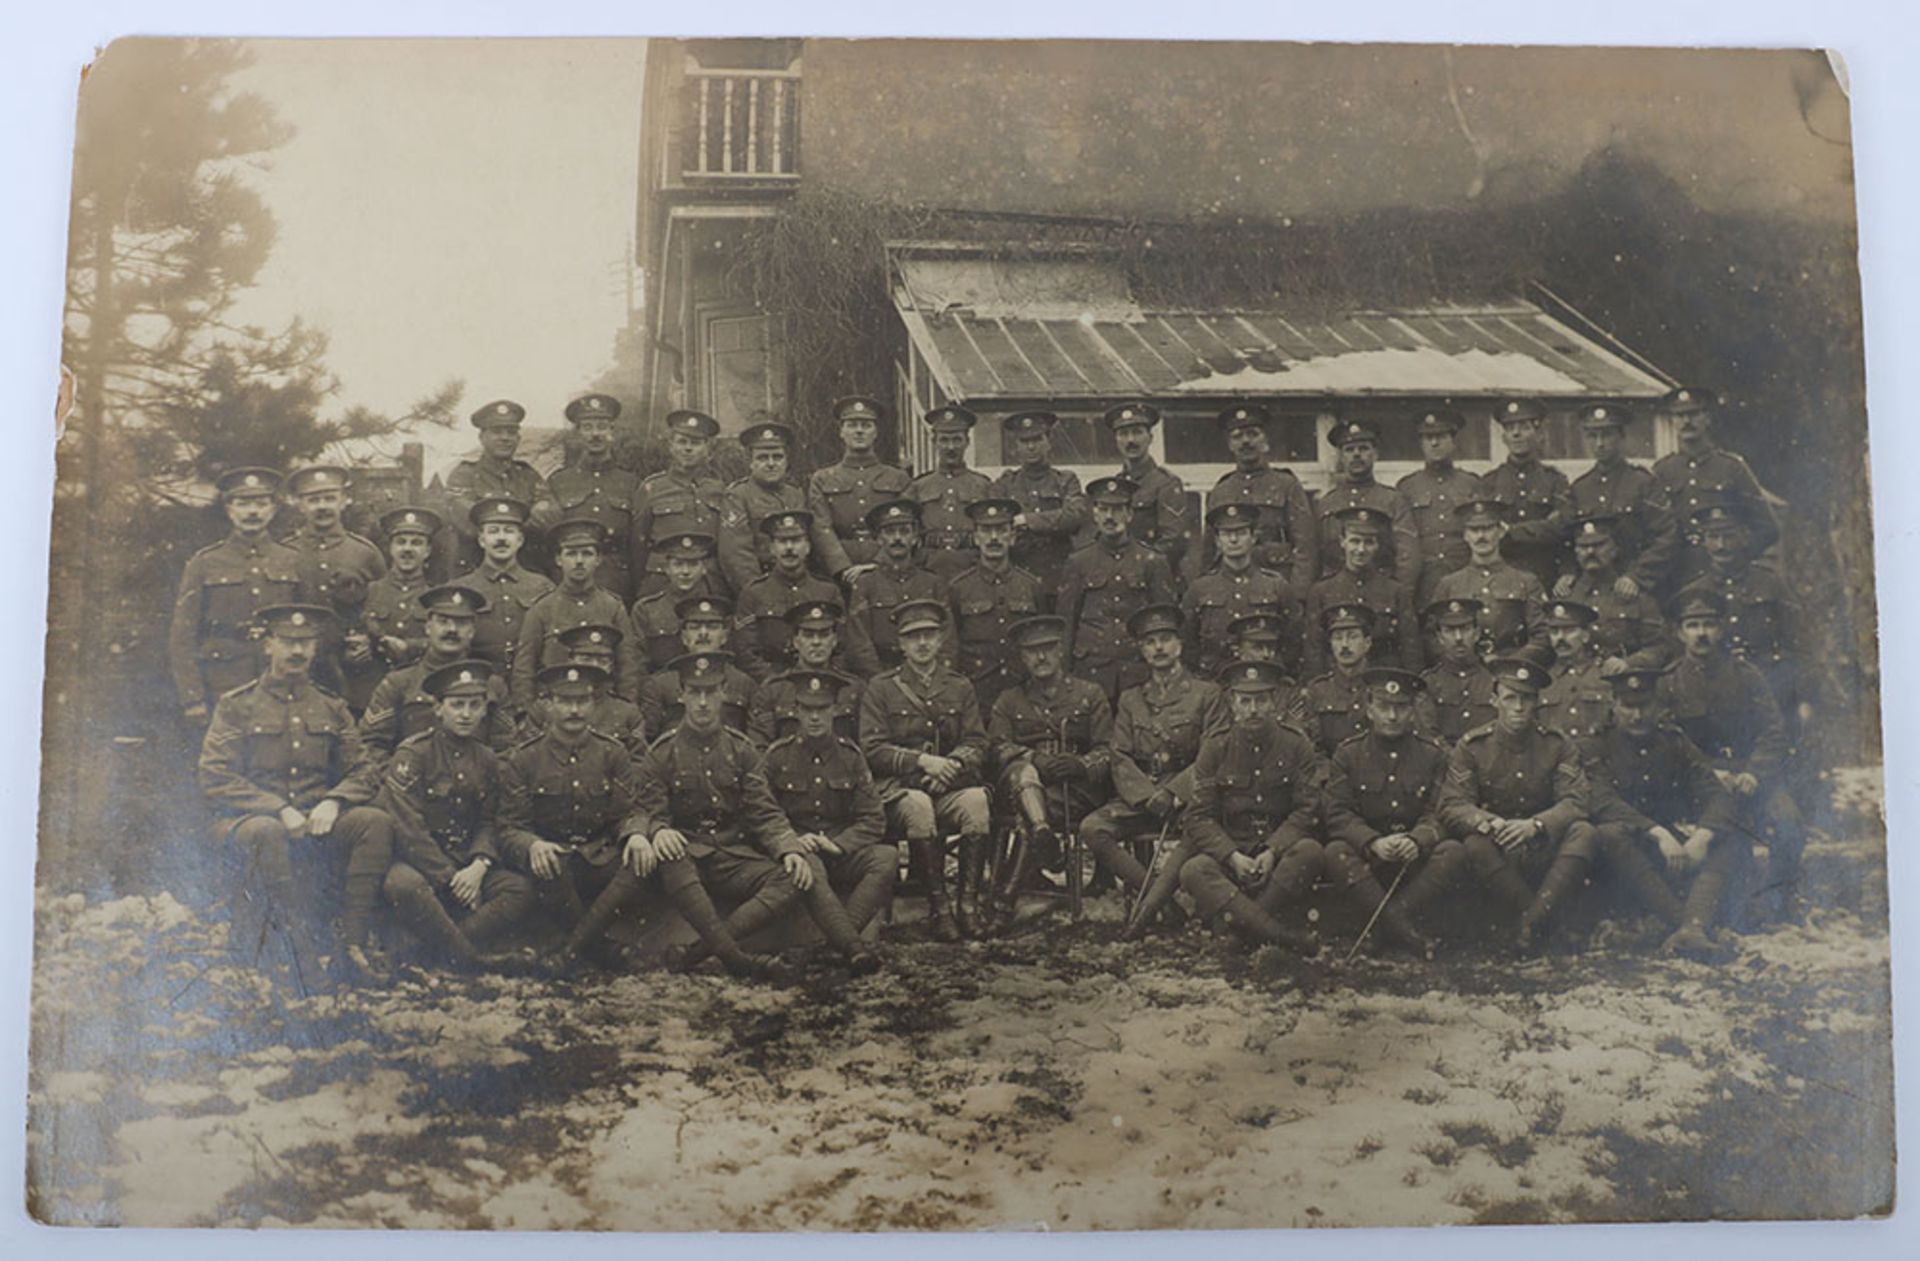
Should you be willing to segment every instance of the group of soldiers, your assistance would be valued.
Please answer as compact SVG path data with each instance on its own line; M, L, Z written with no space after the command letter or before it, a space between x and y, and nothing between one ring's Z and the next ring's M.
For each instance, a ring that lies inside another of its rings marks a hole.
M1472 898L1509 917L1516 948L1540 949L1563 906L1604 867L1668 929L1672 952L1717 953L1728 893L1763 842L1767 910L1791 916L1806 827L1785 784L1795 728L1807 712L1795 684L1791 600L1764 556L1780 536L1771 502L1743 460L1713 443L1711 392L1682 387L1658 402L1680 445L1649 470L1624 459L1625 409L1600 403L1580 415L1594 467L1573 482L1541 459L1546 406L1513 398L1496 411L1507 459L1483 477L1454 465L1461 415L1441 409L1413 417L1425 464L1391 488L1373 479L1381 431L1369 420L1335 420L1335 483L1316 498L1270 457L1270 414L1249 401L1218 415L1234 463L1193 522L1183 482L1150 455L1159 411L1139 401L1106 412L1122 467L1085 485L1051 462L1052 413L1005 417L1009 469L994 480L966 465L976 415L958 405L927 412L937 464L917 477L875 455L887 412L866 396L833 405L845 454L798 486L787 477L796 434L778 422L747 426L748 476L725 487L708 472L719 422L691 409L665 416L668 467L643 477L613 463L618 401L593 393L568 404L576 457L547 479L516 456L524 408L503 399L473 413L483 453L454 470L441 506L401 506L379 517L382 547L346 529L350 470L234 468L216 483L231 533L188 562L172 624L173 675L184 716L204 728L199 779L238 865L233 939L302 989L381 980L391 967L373 932L381 905L448 966L556 972L634 962L615 925L661 897L693 932L667 962L777 978L784 965L749 944L801 912L855 974L881 967L874 922L889 915L903 854L940 942L1007 932L1023 894L1064 889L1077 910L1084 856L1126 898L1129 939L1199 916L1232 939L1315 953L1309 901L1337 897L1382 944L1433 957L1440 911ZM558 944L536 957L515 943L530 916L554 922ZM300 522L281 538L272 529L283 498Z

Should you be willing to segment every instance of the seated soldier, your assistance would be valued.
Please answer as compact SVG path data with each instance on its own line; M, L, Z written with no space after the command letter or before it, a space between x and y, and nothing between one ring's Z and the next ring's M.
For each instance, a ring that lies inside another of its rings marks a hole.
M418 661L388 673L375 688L360 724L360 734L371 755L382 768L398 746L412 736L431 730L436 724L437 701L424 688L424 680L435 671L471 656L477 618L489 608L485 595L463 585L447 584L424 591L417 599L425 613L426 649ZM506 753L517 742L518 726L511 714L507 684L497 675L488 684L488 704L478 732L480 738L498 753Z
M535 896L564 922L568 935L547 962L553 975L571 973L584 953L604 945L607 932L630 910L654 875L670 901L713 953L733 970L751 974L759 966L743 952L721 919L690 857L664 860L654 849L637 809L641 794L637 768L624 746L591 727L595 704L607 695L611 673L599 665L574 664L547 667L536 677L545 724L543 734L517 748L507 760L527 801L527 832L510 834L506 845L517 866L533 877Z
M614 694L609 687L596 689L588 720L593 730L618 740L635 759L644 754L647 743L643 713L635 702ZM623 639L622 631L614 626L589 624L570 628L558 634L557 641L567 657L566 664L591 666L605 672L610 680L614 676L615 653ZM532 716L535 723L545 722L539 706Z
M1026 679L998 696L986 726L999 771L996 787L999 800L1017 808L1018 819L1004 867L996 873L987 930L1003 932L1013 920L1017 899L1037 867L1050 868L1065 863L1070 892L1077 897L1080 873L1077 856L1062 852L1060 834L1077 838L1076 825L1104 802L1110 793L1109 767L1113 729L1112 710L1100 685L1064 673L1066 618L1050 615L1025 618L1010 630L1021 656Z
M621 633L614 643L613 693L636 700L645 664L631 634L632 624L622 599L599 584L602 557L607 553L608 529L594 517L576 517L555 524L547 538L556 555L560 584L534 602L522 621L516 648L510 667L510 690L515 707L524 713L532 705L536 674L545 666L564 663L567 654L559 639L560 633L579 626L608 624Z
M390 759L376 804L394 818L395 862L385 875L384 891L399 920L445 961L465 970L506 961L504 956L483 953L519 921L532 906L533 890L526 877L499 864L508 833L525 825L525 801L501 760L478 736L491 706L494 669L485 659L471 659L439 667L422 684L436 704L436 726L403 741Z
M1622 660L1604 658L1595 650L1594 633L1599 614L1592 606L1570 599L1551 601L1544 619L1553 653L1553 680L1541 693L1541 724L1578 742L1603 732L1612 721L1613 695L1607 677L1626 666Z
M1326 833L1325 866L1329 881L1379 924L1389 938L1414 953L1431 957L1435 944L1417 928L1405 901L1390 903L1380 880L1397 883L1420 868L1441 841L1437 809L1447 765L1447 749L1415 729L1415 702L1424 685L1419 676L1394 668L1377 667L1367 670L1369 730L1342 743L1330 760L1324 817Z
M340 946L325 951L341 979L365 982L382 973L366 950L373 905L392 852L392 822L384 813L366 806L376 789L376 769L360 740L344 701L312 683L311 671L320 636L335 617L325 607L293 604L263 607L256 615L265 667L259 679L223 694L216 702L199 758L199 783L217 817L215 833L222 844L231 841L244 861L241 896L235 900L229 941L253 963L272 934L283 942L294 991L312 993L326 988L319 932L327 917L320 911L322 874L344 868L345 888Z
M1460 848L1440 847L1408 892L1407 909L1419 909L1471 874L1519 918L1515 942L1523 952L1537 947L1560 900L1583 882L1595 848L1586 775L1572 740L1539 724L1540 694L1551 677L1527 649L1527 655L1496 659L1489 664L1495 680L1496 722L1467 733L1451 752L1439 810L1442 826Z
M1281 721L1275 710L1283 675L1273 664L1249 663L1227 667L1222 676L1231 707L1232 724L1204 739L1193 769L1194 799L1184 816L1185 841L1169 861L1202 916L1258 943L1284 945L1304 954L1316 954L1320 945L1311 930L1296 928L1279 917L1284 908L1309 894L1323 869L1324 854L1316 833L1326 774L1325 764L1304 732Z
M1302 638L1299 627L1290 624L1288 619L1278 614L1261 612L1249 614L1233 619L1226 627L1229 643L1228 663L1271 662L1280 665L1291 681L1299 678L1299 665L1303 656ZM1282 713L1290 709L1293 689L1291 684L1281 702Z
M660 539L652 548L649 556L659 558L665 577L664 587L636 598L631 609L634 634L644 657L643 670L650 674L666 670L674 659L686 651L676 607L684 600L698 596L715 596L724 593L718 578L711 573L715 545L713 535L683 532Z
M1422 676L1425 689L1416 704L1416 727L1430 734L1450 749L1464 734L1494 721L1494 681L1481 656L1482 637L1478 619L1484 608L1476 599L1454 598L1431 602L1425 612L1435 640L1437 660Z
M835 732L846 739L857 739L859 705L865 682L852 676L841 660L839 640L842 607L833 599L798 603L785 615L790 627L792 653L798 670L765 681L755 690L747 725L748 733L763 747L798 731L797 688L793 680L802 672L821 672L834 676L839 682L832 719Z
M792 624L789 615L798 605L839 601L839 588L832 582L814 575L808 568L813 520L811 513L799 510L774 513L757 522L758 532L767 539L771 568L751 579L740 593L736 619L736 636L740 667L760 683L794 665L790 647Z
M688 596L674 608L686 654L712 656L724 664L726 690L722 720L727 726L744 731L756 688L753 678L740 668L731 653L724 648L730 636L733 604L726 596ZM645 731L649 740L657 740L678 723L682 711L680 693L683 675L677 665L652 674L642 686L639 701Z
M794 873L816 925L832 946L843 953L856 976L878 969L879 957L861 941L859 934L891 898L898 871L898 850L885 839L885 814L868 765L857 744L835 733L834 719L844 678L824 671L799 671L780 677L793 691L797 717L797 732L775 741L766 752L765 769L770 786L805 850L806 874ZM838 890L851 889L844 904Z
M1343 568L1313 584L1306 601L1306 621L1309 626L1320 625L1327 609L1335 606L1361 605L1373 613L1371 663L1395 665L1417 670L1424 661L1417 620L1412 605L1411 583L1402 583L1393 571L1379 563L1384 540L1393 523L1386 512L1367 506L1349 506L1329 514L1336 521ZM1304 671L1311 675L1325 671L1329 665L1326 641L1316 638L1308 642Z
M1358 603L1329 606L1321 615L1321 636L1332 662L1332 669L1312 679L1294 694L1290 710L1281 710L1284 717L1307 732L1324 756L1365 729L1367 692L1363 677L1371 655L1375 620L1371 609Z
M1111 770L1114 798L1086 816L1080 834L1091 851L1139 900L1125 931L1130 940L1143 934L1172 902L1173 883L1169 880L1156 906L1139 897L1148 888L1149 872L1134 853L1134 844L1154 840L1159 869L1164 870L1165 854L1179 842L1179 814L1193 797L1192 766L1203 737L1230 721L1224 694L1216 683L1194 677L1182 666L1184 616L1175 604L1153 604L1135 612L1128 624L1149 673L1147 681L1123 691L1113 724Z
M1480 622L1490 654L1509 651L1530 642L1543 647L1547 641L1541 621L1546 595L1539 576L1506 560L1502 549L1510 531L1511 505L1499 499L1481 498L1460 504L1456 509L1469 555L1465 565L1439 579L1433 588L1435 600L1472 599L1481 602Z
M1659 689L1662 671L1629 669L1611 678L1615 702L1613 726L1588 743L1586 753L1593 794L1593 814L1599 852L1652 912L1673 930L1664 947L1667 952L1705 958L1716 951L1710 934L1731 876L1750 854L1750 843L1733 826L1733 802L1704 756L1679 729L1668 724ZM1683 904L1669 880L1684 880L1691 873L1694 877Z
M772 794L760 755L746 736L723 722L730 666L725 654L687 653L675 663L684 715L676 727L651 746L638 774L640 794L632 825L633 835L646 838L646 848L635 847L635 860L645 871L647 856L668 864L690 858L701 883L713 894L739 903L723 922L724 932L689 946L669 948L668 964L677 970L688 970L704 961L710 950L732 974L778 980L782 969L766 956L722 954L723 942L741 942L787 915L801 895L800 880L810 879L806 850Z
M983 900L991 818L989 799L982 782L989 747L972 684L945 665L946 607L935 601L911 601L894 611L903 664L868 682L861 699L859 737L887 815L887 837L906 839L911 867L927 893L931 931L936 940L958 941L962 928L947 900L943 835L960 834L960 864L955 901L970 934L983 907L966 903L970 889Z

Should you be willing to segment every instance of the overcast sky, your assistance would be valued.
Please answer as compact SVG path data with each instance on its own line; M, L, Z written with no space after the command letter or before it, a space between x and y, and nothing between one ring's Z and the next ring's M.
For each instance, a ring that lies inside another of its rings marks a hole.
M467 381L464 412L489 399L508 396L528 406L530 423L558 423L560 407L608 363L613 335L627 312L623 268L634 215L644 40L363 41L260 41L257 62L235 86L264 95L299 132L252 180L279 219L280 238L256 288L241 297L240 317L272 326L299 314L331 335L330 366L343 383L335 406L359 404L394 413L451 376Z

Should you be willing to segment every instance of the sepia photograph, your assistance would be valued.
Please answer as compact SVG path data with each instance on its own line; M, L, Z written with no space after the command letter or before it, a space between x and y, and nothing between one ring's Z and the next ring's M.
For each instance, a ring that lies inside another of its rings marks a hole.
M28 1029L24 1208L42 1225L644 1232L1142 1231L1886 1218L1895 1209L1895 1116L1882 696L1853 120L1846 61L1822 49L849 37L296 39L131 35L101 47L76 84L60 342Z

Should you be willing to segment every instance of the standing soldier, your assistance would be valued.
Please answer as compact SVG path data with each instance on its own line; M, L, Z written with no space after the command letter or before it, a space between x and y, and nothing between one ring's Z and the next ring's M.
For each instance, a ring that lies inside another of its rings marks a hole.
M1133 484L1133 513L1129 527L1132 536L1166 558L1171 573L1187 574L1195 535L1183 480L1156 461L1151 453L1153 432L1162 419L1158 408L1143 402L1131 402L1110 409L1102 418L1112 433L1123 462L1119 475Z
M1605 657L1621 658L1650 651L1662 661L1672 655L1671 639L1651 588L1621 573L1619 538L1625 525L1619 518L1604 514L1577 519L1569 526L1575 572L1562 579L1557 589L1561 595L1589 605L1595 610L1594 647Z
M1327 840L1324 860L1329 881L1367 916L1376 916L1387 937L1416 954L1431 957L1435 944L1418 929L1404 900L1394 903L1380 881L1394 883L1420 868L1441 842L1437 811L1448 760L1447 749L1416 730L1417 700L1424 686L1418 675L1388 667L1374 667L1364 674L1368 695L1369 730L1342 743L1330 759L1324 816Z
M681 409L669 413L665 420L669 466L641 481L637 507L634 514L635 563L640 569L638 592L644 596L666 588L665 561L658 548L666 538L697 533L716 540L725 509L726 489L711 473L708 464L712 444L719 431L719 422L703 412Z
M1426 609L1426 620L1432 629L1436 647L1436 663L1423 674L1424 692L1417 702L1419 728L1437 737L1449 749L1464 735L1495 720L1494 681L1482 658L1479 619L1483 608L1477 599L1455 598L1433 601Z
M1615 595L1624 601L1642 595L1654 600L1663 589L1678 558L1679 541L1676 523L1666 501L1666 490L1649 470L1625 459L1625 427L1630 415L1620 404L1595 404L1583 409L1580 416L1583 439L1595 464L1571 484L1572 511L1580 518L1617 518L1616 541L1621 545L1620 572L1614 579Z
M200 550L188 561L181 578L171 622L169 656L177 700L189 724L204 726L211 706L221 695L258 677L263 660L254 637L259 610L301 598L300 557L268 534L281 475L270 469L247 467L230 469L216 480L216 489L231 528L226 539Z
M368 587L363 620L374 652L387 672L415 662L426 649L425 611L417 599L432 585L426 571L433 538L445 528L440 516L425 507L398 507L380 517L380 529L387 541L388 574Z
M1221 411L1216 421L1224 431L1236 468L1221 477L1207 497L1206 522L1213 524L1217 508L1229 505L1255 508L1257 514L1249 519L1259 531L1252 559L1258 566L1285 575L1297 593L1306 593L1317 576L1313 507L1298 477L1290 470L1270 464L1269 412L1258 404L1239 404ZM1219 553L1213 547L1202 547L1189 574L1195 578L1209 570Z
M634 632L648 672L662 671L684 650L676 607L690 597L721 595L720 582L712 574L715 541L711 535L692 533L661 538L650 554L661 563L667 582L661 590L639 597L631 608Z
M894 619L895 611L910 600L945 601L946 584L923 567L916 556L920 534L919 505L911 499L896 499L875 506L867 515L867 530L880 543L877 563L861 572L852 584L849 606L848 648L857 673L867 678L898 665L901 659Z
M770 679L756 687L748 722L748 731L763 748L798 731L798 678L822 674L839 680L833 719L834 730L845 738L857 740L859 707L865 681L852 675L839 654L839 631L843 618L841 606L832 599L796 604L788 613L795 670Z
M1707 566L1687 591L1712 590L1719 594L1726 606L1725 640L1732 655L1757 668L1769 684L1791 735L1800 717L1801 699L1797 675L1796 633L1797 609L1784 581L1773 567L1755 558L1752 529L1738 503L1709 501L1691 515L1690 524L1698 534Z
M394 818L395 861L384 878L385 896L402 922L433 951L457 967L470 969L492 961L483 952L521 920L533 903L533 889L526 877L501 865L503 846L515 843L506 836L525 825L525 796L499 757L477 734L493 705L491 685L497 680L489 662L471 658L434 670L423 685L436 704L436 726L403 742L390 760L376 804Z
M1015 465L1000 474L991 487L994 496L1013 499L1022 506L1015 520L1017 533L1012 556L1016 564L1034 574L1046 589L1054 587L1077 539L1089 525L1090 513L1077 476L1051 464L1051 435L1058 418L1051 412L1033 411L1010 414L1003 422L1003 440L1011 445Z
M1017 653L1008 634L1013 624L1042 610L1044 601L1037 577L1013 564L1011 556L1020 504L1009 499L983 499L969 506L979 562L953 579L947 587L955 630L959 672L973 681L980 705L989 709L999 693L1017 682Z
M1080 872L1077 856L1062 851L1060 836L1078 839L1078 825L1109 796L1113 730L1112 708L1102 688L1089 681L1065 673L1066 618L1040 614L1017 623L1012 632L1027 678L997 697L986 725L1000 770L997 788L999 799L1017 807L1019 820L1007 866L996 877L988 931L1003 932L1013 919L1018 899L1035 864L1048 869L1065 862L1070 889L1077 895Z
M528 503L503 497L482 499L474 504L469 517L477 530L483 555L479 566L455 580L482 593L487 599L476 626L473 654L493 664L497 673L506 674L519 644L522 625L531 607L555 588L551 580L524 567L520 561L530 512Z
M717 539L720 571L732 590L743 595L749 585L772 566L773 560L764 524L771 516L806 511L806 491L787 479L796 435L788 425L772 422L750 424L738 437L748 456L748 475L728 486Z
M1364 676L1372 656L1376 620L1371 608L1361 604L1338 604L1327 607L1321 615L1321 638L1332 668L1308 681L1294 696L1292 712L1281 711L1309 735L1323 755L1329 754L1346 740L1365 731L1367 695Z
M1485 494L1506 504L1509 527L1501 548L1515 566L1533 575L1543 589L1557 579L1564 524L1573 514L1571 486L1566 476L1542 459L1547 408L1536 399L1511 399L1501 404L1495 415L1509 456L1483 479Z
M932 431L937 462L936 467L913 478L904 495L919 505L925 568L947 582L973 565L977 558L970 507L993 494L993 481L967 464L967 451L977 416L964 406L950 405L931 410L922 418Z
M230 939L256 957L270 933L281 937L289 954L295 987L311 992L325 987L316 931L326 918L316 914L316 885L324 886L329 869L345 867L345 894L339 950L331 951L333 967L343 978L366 981L377 975L365 949L373 906L393 852L392 820L367 805L377 787L376 774L343 701L312 683L310 669L332 611L320 606L289 604L263 607L257 615L265 666L257 680L223 694L215 706L199 759L199 784L217 814L216 837L235 846L245 863Z
M757 532L770 543L771 569L752 578L740 592L735 637L740 666L761 683L792 665L789 649L790 624L788 615L798 604L837 603L841 592L833 583L814 574L808 567L813 526L812 515L804 510L785 509L761 518Z
M557 638L561 632L580 625L610 625L620 632L620 645L615 648L612 689L615 695L636 700L644 671L640 652L624 647L633 638L631 621L621 598L598 584L597 575L606 571L602 561L610 541L604 525L592 516L560 521L549 535L561 581L529 608L521 624L511 665L511 693L515 705L524 711L532 705L536 674L546 666L564 663L567 654Z
M935 601L913 601L895 611L903 659L901 666L870 681L861 699L859 742L874 774L887 817L887 836L906 839L910 863L928 898L930 930L937 941L956 941L961 930L948 903L943 836L957 832L960 837L960 865L955 897L971 932L979 906L965 904L970 889L983 899L992 811L982 777L990 748L971 683L945 665L946 606Z
M1668 506L1680 520L1690 520L1697 511L1711 503L1729 504L1748 524L1753 555L1762 555L1779 540L1779 524L1768 496L1743 457L1719 447L1713 439L1713 418L1720 401L1713 391L1697 387L1682 387L1669 392L1656 406L1656 414L1670 418L1674 426L1679 449L1655 462L1652 473L1663 489ZM1707 563L1698 547L1688 547L1669 573L1669 584L1678 587L1699 574Z
M1343 514L1354 508L1370 509L1385 518L1391 532L1383 531L1374 566L1390 576L1411 608L1422 564L1418 533L1410 505L1404 496L1374 479L1380 434L1370 421L1335 421L1327 437L1339 454L1335 480L1314 504L1318 525L1319 571L1323 576L1338 572L1344 564Z
M684 599L675 610L680 618L683 654L709 658L724 688L721 717L728 727L745 730L757 684L738 666L736 656L725 648L732 622L732 604L725 596L695 596ZM683 710L680 685L684 675L677 657L673 665L648 677L641 687L638 701L648 739L656 739L679 723Z
M1119 476L1094 479L1087 488L1095 529L1095 540L1074 553L1066 563L1056 607L1067 620L1067 658L1074 676L1096 682L1113 701L1120 692L1144 680L1148 672L1127 625L1132 615L1147 604L1172 603L1178 596L1166 557L1137 539L1129 532L1138 488L1128 479Z
M1216 683L1192 676L1182 665L1184 616L1176 605L1160 602L1135 611L1127 625L1148 672L1147 680L1122 692L1114 719L1110 771L1114 798L1085 817L1080 836L1097 859L1137 896L1145 890L1149 874L1133 850L1142 841L1176 846L1179 814L1194 797L1192 766L1204 738L1231 721L1224 693ZM1170 903L1177 880L1167 880L1163 897L1143 900L1126 925L1125 935L1132 940L1144 934Z
M1595 650L1596 609L1573 600L1557 600L1549 604L1545 620L1553 657L1553 678L1541 694L1540 724L1551 731L1558 731L1578 744L1604 732L1612 720L1614 694L1608 680L1610 674L1626 667L1618 658L1609 660Z
M445 485L447 518L459 535L452 562L456 573L480 566L484 553L472 513L480 501L487 499L510 499L529 506L544 501L548 492L544 481L531 464L517 458L525 409L513 401L495 400L474 411L469 420L479 431L481 454L477 459L461 460L448 475Z
M896 847L886 842L884 813L871 771L857 743L835 733L834 721L845 679L825 672L803 671L781 677L795 696L797 730L775 742L766 750L765 771L774 795L805 851L806 878L796 877L815 920L828 942L843 953L856 976L878 969L880 959L859 937L870 921L890 902L900 863ZM843 903L837 889L850 890Z
M1435 600L1473 599L1481 604L1481 624L1490 652L1506 651L1530 642L1543 647L1546 641L1542 618L1546 594L1538 576L1505 560L1502 543L1509 535L1509 507L1503 500L1485 499L1471 501L1458 507L1469 552L1468 563L1442 578L1434 587Z
M344 527L343 515L350 502L351 477L346 469L333 466L309 466L290 473L284 486L301 511L303 522L286 541L298 553L302 588L306 598L330 607L336 616L320 646L314 674L324 683L339 688L351 708L361 709L383 670L362 622L368 587L388 572L385 559L375 544Z
M425 680L439 669L471 657L477 618L486 611L486 598L472 589L454 583L428 589L417 598L423 615L424 651L417 661L389 672L376 687L360 723L361 739L382 770L401 742L432 729L436 720L437 700L425 688ZM487 684L489 707L475 733L497 752L505 753L517 742L518 730L504 679L495 674Z
M618 400L597 392L569 401L563 414L573 426L580 447L573 461L550 476L547 489L552 506L541 505L534 524L544 530L560 520L591 519L601 525L606 536L596 577L598 585L625 603L632 598L639 554L633 522L639 497L639 479L634 472L615 464L615 427L622 410ZM548 545L557 549L558 540L549 535Z
M806 506L814 518L816 555L824 571L850 585L852 575L845 575L849 567L873 564L878 548L866 520L875 506L906 494L910 479L905 470L880 460L875 450L885 410L877 400L864 396L850 396L837 400L832 407L844 450L839 462L815 471L808 480Z
M1294 588L1282 573L1257 563L1259 521L1268 511L1250 503L1228 502L1209 508L1206 517L1210 546L1218 558L1210 568L1188 582L1180 597L1188 634L1188 656L1199 674L1212 678L1227 661L1228 628L1235 620L1253 613L1271 613L1295 628L1300 625L1300 602L1308 588ZM1297 646L1301 637L1296 633L1289 637Z
M1412 584L1404 585L1376 564L1390 520L1384 512L1362 504L1338 510L1331 518L1339 534L1340 565L1315 584L1308 596L1305 615L1308 625L1318 625L1327 609L1336 605L1364 605L1374 614L1373 657L1374 664L1394 664L1416 671L1423 663L1424 653L1411 597ZM1322 639L1309 641L1304 668L1309 673L1324 672L1328 660Z
M1407 501L1419 542L1421 562L1416 601L1422 609L1432 600L1434 588L1440 578L1467 563L1468 553L1456 509L1465 502L1484 497L1480 476L1455 466L1458 435L1466 421L1457 411L1441 409L1422 413L1417 428L1425 465L1397 482L1396 490Z

